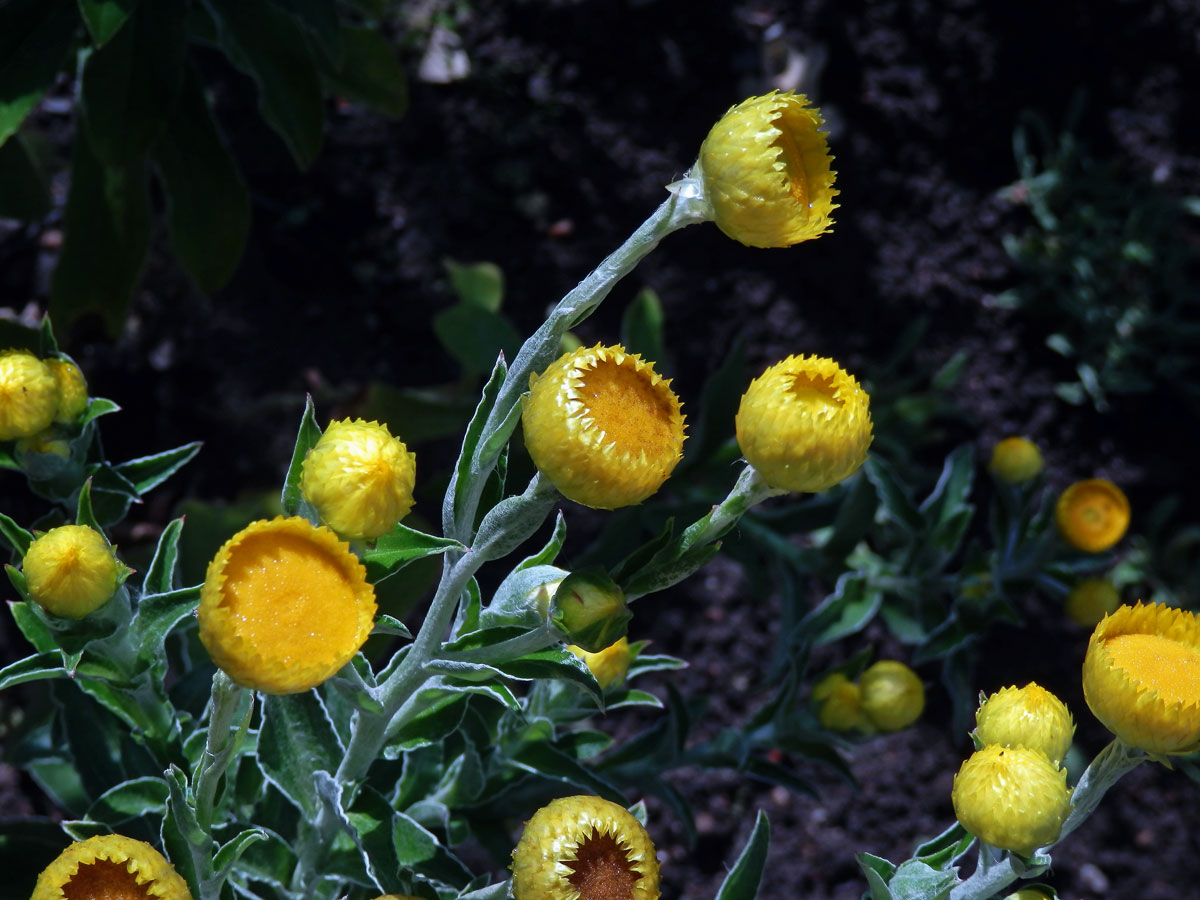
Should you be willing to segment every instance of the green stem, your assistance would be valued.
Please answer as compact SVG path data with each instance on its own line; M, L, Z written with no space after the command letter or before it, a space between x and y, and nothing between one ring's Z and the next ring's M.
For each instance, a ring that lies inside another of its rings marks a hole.
M253 694L232 681L223 671L218 669L212 682L208 729L204 754L198 764L193 783L195 787L195 814L200 825L206 832L211 829L218 788L227 772L230 761L242 736L248 726L253 702Z

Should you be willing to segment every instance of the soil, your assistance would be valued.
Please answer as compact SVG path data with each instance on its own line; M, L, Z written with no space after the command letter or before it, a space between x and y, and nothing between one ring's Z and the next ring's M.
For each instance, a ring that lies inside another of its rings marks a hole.
M160 234L123 333L111 340L94 322L75 323L64 342L88 375L94 393L118 400L128 427L106 429L106 450L117 460L203 438L202 455L132 518L126 545L150 538L184 498L227 501L279 484L306 392L315 393L322 420L353 411L368 384L440 385L458 376L433 335L430 318L453 302L442 260L495 261L506 275L505 311L523 333L662 200L664 186L684 174L712 122L733 102L778 86L804 90L826 114L841 194L835 232L787 251L750 251L705 225L670 237L578 332L584 341L616 340L621 311L638 290L651 286L663 300L675 389L692 398L737 338L745 341L752 371L789 353L816 352L868 373L916 317L929 322L911 365L929 373L963 350L967 365L950 398L965 414L922 436L912 455L927 464L963 440L984 449L1008 433L1028 434L1044 449L1052 487L1095 474L1118 480L1140 511L1168 493L1199 500L1186 449L1198 428L1154 398L1104 414L1059 402L1053 388L1065 372L1035 324L994 302L1017 276L1001 240L1026 220L999 192L1017 178L1011 139L1020 113L1032 109L1058 124L1079 88L1088 91L1079 136L1134 177L1177 194L1200 194L1200 123L1187 111L1200 78L1200 7L1192 0L1069 0L1059 3L971 0L778 0L701 4L680 0L481 0L404 4L393 31L413 77L409 112L391 123L347 103L331 108L325 148L313 170L300 174L256 115L250 82L208 59L221 115L254 197L255 223L245 261L231 285L203 296L177 271ZM950 781L969 745L950 730L948 702L930 670L930 710L914 729L846 747L860 790L801 760L792 760L818 787L819 797L797 796L733 776L683 771L674 781L696 808L699 844L689 848L669 812L651 803L652 830L664 859L664 897L711 899L761 807L771 816L773 848L760 897L854 898L865 889L852 857L863 850L898 861L951 822ZM1188 824L1196 787L1179 773L1147 764L1126 778L1091 820L1056 851L1051 881L1064 899L1149 900L1186 897L1200 879L1200 847ZM775 617L772 597L751 597L737 566L720 561L639 613L639 627L662 649L692 661L677 683L686 695L712 697L703 731L738 722L761 680ZM1093 754L1106 739L1084 706L1077 679L1087 635L1025 598L1037 630L998 630L981 649L980 689L1035 679L1063 695L1077 715L1080 745ZM56 217L35 226L0 226L0 306L29 311L44 300L61 224ZM467 77L441 84L416 78L435 10L450 23L471 66ZM0 769L2 811L24 815L40 801ZM880 630L841 650L905 653ZM35 503L5 487L5 511L24 522L36 512ZM69 105L39 112L51 133L69 137ZM435 470L450 447L416 448ZM0 654L16 655L18 640L6 624ZM417 508L437 509L433 490Z

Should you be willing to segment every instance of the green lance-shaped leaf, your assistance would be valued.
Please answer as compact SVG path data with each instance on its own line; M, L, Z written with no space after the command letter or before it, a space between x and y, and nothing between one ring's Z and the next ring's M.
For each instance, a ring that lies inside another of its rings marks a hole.
M394 118L402 117L408 105L407 77L391 43L378 29L352 26L342 26L339 40L344 51L339 64L323 68L324 79L333 92Z
M336 0L279 0L278 5L288 10L295 19L304 26L332 65L340 65L344 54L344 48L342 42L342 26L339 20Z
M263 723L258 740L258 760L268 778L309 818L316 817L322 803L313 780L313 773L318 771L335 772L344 752L323 704L314 690L299 694L265 697L263 704Z
M308 452L320 439L322 432L316 421L314 404L311 395L307 395L300 425L292 457L285 480L281 501L283 513L287 516L301 515L317 524L319 519L314 509L303 499L300 488L303 462Z
M362 554L362 559L367 568L369 579L374 583L391 574L414 560L443 553L449 550L461 550L466 549L458 541L429 535L398 523L390 533L379 538L374 545Z
M107 43L113 36L119 32L137 7L138 0L78 0L79 10L94 43L99 47Z
M663 333L664 315L661 302L657 294L648 288L642 290L627 307L623 315L621 325L622 344L631 353L640 354L643 358L654 361L660 372L666 356Z
M770 829L766 814L760 810L752 833L736 862L723 883L715 900L753 900L757 896L768 853L770 841Z
M161 484L197 455L202 446L202 442L192 442L172 449L115 465L113 470L132 483L139 497L143 496L151 490Z
M48 214L51 208L51 200L48 177L37 149L36 133L31 135L28 131L14 135L10 141L0 144L0 218L9 218L29 222L40 220Z
M12 0L0 6L0 146L16 132L27 115L48 88L52 85L69 49L79 21L75 0Z

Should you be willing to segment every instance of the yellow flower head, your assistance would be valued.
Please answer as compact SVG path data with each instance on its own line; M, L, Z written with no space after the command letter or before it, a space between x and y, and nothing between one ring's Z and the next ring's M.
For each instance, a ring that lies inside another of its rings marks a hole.
M861 705L861 692L859 686L847 678L844 674L837 672L823 677L812 689L812 699L820 704L817 717L823 728L833 731L869 730L871 726L866 722Z
M743 244L756 247L786 247L831 231L835 176L819 110L810 106L807 97L789 92L774 92L737 103L715 124L704 141L693 173L702 180L705 196L711 206L713 220L724 233Z
M415 455L408 451L405 444L391 435L386 425L358 420L333 421L308 453L302 465L301 490L304 498L316 508L322 521L344 538L352 540L374 539L388 533L412 509L415 480Z
M995 478L1003 482L1015 484L1026 482L1035 477L1043 469L1043 460L1040 450L1032 441L1023 437L1014 436L1002 439L994 447L988 468Z
M1195 614L1162 604L1140 604L1121 607L1098 624L1090 639L1083 668L1084 696L1094 715L1125 744L1159 754L1187 753L1200 748L1200 621Z
M366 580L366 570L352 551L327 528L316 527L301 517L256 521L225 543L208 566L198 611L200 636L215 663L240 685L269 693L280 694L303 692L325 681L352 659L369 635L377 607L373 588Z
M0 350L0 441L8 441L31 436L43 431L53 422L59 406L59 385L51 369L28 350Z
M903 729L914 723L923 712L925 700L923 686L918 676L907 666L896 660L883 660L872 664L862 675L859 681L862 711L871 724L881 731L889 732Z
M1120 593L1114 584L1106 579L1083 579L1071 589L1065 601L1065 610L1069 618L1077 624L1090 628L1095 626L1107 615L1115 611L1121 604Z
M658 490L682 457L684 418L678 398L650 363L618 346L597 346L565 353L540 376L531 377L531 392L525 397L522 419L527 449L538 468L566 498L592 508L611 509L640 503Z
M1088 479L1071 484L1059 497L1055 511L1057 527L1063 538L1076 549L1091 553L1099 553L1115 545L1124 534L1130 521L1130 505L1124 493L1113 483L1105 479Z
M1055 900L1052 896L1043 889L1032 887L1030 888L1022 888L1006 896L1003 900Z
M46 610L58 616L75 619L82 618L103 606L115 593L124 569L116 558L113 549L102 534L86 525L65 525L50 530L33 541L24 556L23 569L29 594Z
M86 411L88 403L88 393L86 381L81 370L71 361L54 358L45 361L58 383L60 399L54 421L64 424L72 422Z
M642 824L623 807L595 796L574 796L555 800L535 813L526 825L513 855L512 889L515 900L656 900L659 896L659 871L655 848Z
M976 715L976 735L985 745L992 744L1007 747L1022 746L1043 752L1054 765L1059 765L1070 747L1076 729L1068 708L1059 698L1033 682L1024 687L1005 687L990 696L980 705Z
M584 661L602 690L621 683L628 673L633 657L627 638L623 637L604 649L597 652L589 652L576 645L568 645L568 650Z
M31 900L192 900L187 884L171 865L152 845L116 834L96 836L71 844L39 875Z
M957 819L968 832L992 846L1026 855L1057 840L1063 822L1071 809L1071 795L1066 783L1066 770L1058 768L1040 751L1027 748L989 745L976 752L964 762L953 782L952 801Z

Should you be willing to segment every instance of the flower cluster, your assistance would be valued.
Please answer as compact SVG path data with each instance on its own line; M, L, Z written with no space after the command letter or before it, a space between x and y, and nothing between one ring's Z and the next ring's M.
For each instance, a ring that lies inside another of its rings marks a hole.
M61 358L42 360L27 350L8 349L0 352L0 442L31 438L42 434L54 423L70 423L79 417L87 407L87 386L81 371L72 361Z
M855 683L839 672L826 676L813 687L812 698L818 705L818 718L823 726L835 731L894 732L909 727L920 717L925 705L924 687L918 676L907 666L897 660L881 660L868 667Z

